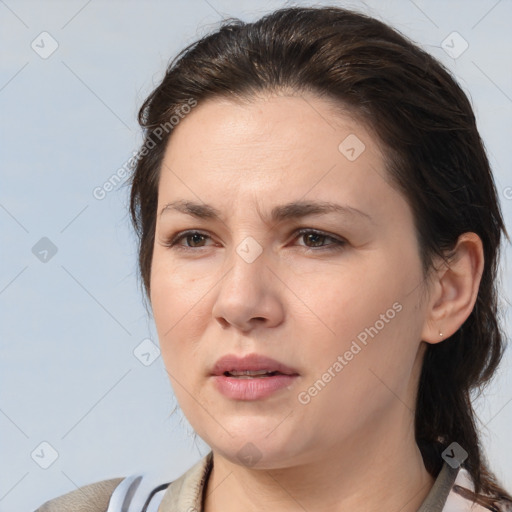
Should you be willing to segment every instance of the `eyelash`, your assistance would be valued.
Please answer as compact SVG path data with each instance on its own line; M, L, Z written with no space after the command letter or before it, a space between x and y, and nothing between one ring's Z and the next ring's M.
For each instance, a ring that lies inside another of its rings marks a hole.
M339 239L320 231L308 228L303 228L295 231L293 236L296 238L308 234L318 235L326 239L330 239L334 242L327 246L319 247L303 247L313 252L321 250L332 251L341 250L346 245L346 241ZM177 244L182 240L194 235L198 235L209 238L209 235L203 232L194 230L190 230L179 233L163 245L170 248L187 251L200 249L204 249L206 247L189 247Z

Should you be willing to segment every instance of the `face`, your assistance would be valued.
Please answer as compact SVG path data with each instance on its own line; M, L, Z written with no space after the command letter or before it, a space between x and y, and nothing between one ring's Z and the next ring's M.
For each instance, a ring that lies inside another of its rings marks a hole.
M423 277L411 210L403 196L392 187L384 169L383 155L373 135L349 116L334 112L330 103L313 95L282 96L255 99L243 104L217 98L199 104L177 127L168 144L161 171L150 296L162 354L178 402L195 431L217 453L237 464L248 454L262 468L286 467L335 454L361 440L411 420L421 356L421 331L426 318L422 300ZM285 365L284 375L257 377L213 376L214 366L221 357L231 355L241 358L257 353ZM340 206L322 212L318 205L329 203ZM211 209L176 207L187 202Z

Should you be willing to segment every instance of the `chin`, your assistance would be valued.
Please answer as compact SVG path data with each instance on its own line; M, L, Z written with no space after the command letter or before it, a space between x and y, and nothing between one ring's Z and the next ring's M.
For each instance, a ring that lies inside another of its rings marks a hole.
M256 469L276 469L288 466L287 462L294 460L297 456L297 450L300 446L296 439L291 439L284 430L278 434L276 427L276 422L272 422L272 426L262 431L250 427L234 431L227 429L232 435L222 435L220 439L210 438L206 441L213 451L234 464Z
M233 449L233 446L225 447L225 450L217 450L220 455L236 465L254 469L269 470L283 468L286 464L286 455L281 448L277 448L262 446L260 443L247 440L240 444L239 450Z

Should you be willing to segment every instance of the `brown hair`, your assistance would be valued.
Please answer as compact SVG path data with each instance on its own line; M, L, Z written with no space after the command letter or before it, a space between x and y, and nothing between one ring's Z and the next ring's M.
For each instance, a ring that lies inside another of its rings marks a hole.
M245 23L235 18L224 20L216 31L183 49L171 62L161 83L146 99L139 112L139 121L146 135L131 182L130 214L139 237L139 264L144 290L149 298L152 255L154 241L160 165L173 128L162 130L174 115L182 117L184 106L213 97L247 100L259 93L284 91L312 92L354 112L359 120L374 132L385 149L387 170L394 183L407 199L413 212L425 276L431 268L435 255L447 258L462 233L473 232L481 237L484 249L485 265L475 307L467 320L450 339L427 347L419 384L415 417L416 440L428 471L435 477L442 467L442 451L454 440L469 453L463 465L470 473L480 500L491 506L493 499L512 498L498 484L486 465L480 445L470 393L481 389L492 377L503 355L505 340L498 321L497 271L501 235L506 233L489 164L468 98L443 65L391 27L366 15L335 7L294 7L277 10L253 23Z

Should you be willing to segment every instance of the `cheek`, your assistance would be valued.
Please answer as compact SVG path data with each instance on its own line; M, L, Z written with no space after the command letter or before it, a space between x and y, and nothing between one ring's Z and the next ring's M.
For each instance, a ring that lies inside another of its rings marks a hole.
M205 275L200 272L190 272L185 269L170 265L155 252L151 274L151 300L153 315L158 334L163 360L168 371L176 374L184 373L183 368L187 366L188 359L193 357L194 350L196 346L195 340L199 341L200 335L204 330L207 317L204 310L205 304L205 290L211 288L197 275ZM180 364L181 360L186 364Z
M302 333L304 339L296 345L303 346L303 355L311 364L312 373L308 376L311 380L317 379L335 363L338 356L344 356L348 363L342 373L351 375L359 384L363 380L376 382L369 369L392 374L397 383L413 362L419 341L421 320L417 306L421 289L421 270L419 265L404 263L415 259L389 253L379 260L372 256L366 264L338 270L325 278L314 281L319 286L313 291L307 279L301 282L302 297L311 310L305 315L295 315L294 320L299 324L295 332Z
M339 318L337 336L332 342L309 343L308 362L308 371L298 391L300 403L305 405L298 406L302 424L318 430L325 439L331 438L333 434L344 435L359 430L376 420L397 404L399 409L414 408L410 387L410 382L418 346L415 339L418 335L414 328L415 316L413 305L405 301L391 303L388 309L386 299L379 308L376 304L373 313L367 309L362 314L352 310L353 314L342 313Z
M333 341L350 339L374 324L395 302L403 300L404 290L408 287L402 279L403 275L391 269L384 258L378 260L371 254L367 258L361 257L356 265L348 263L314 274L297 276L293 284L293 292L300 299L290 312L294 322L309 325L322 334L322 338L329 338ZM291 302L295 303L295 298L290 296Z

